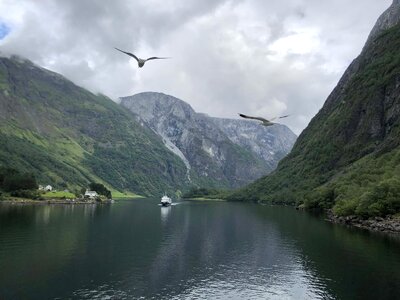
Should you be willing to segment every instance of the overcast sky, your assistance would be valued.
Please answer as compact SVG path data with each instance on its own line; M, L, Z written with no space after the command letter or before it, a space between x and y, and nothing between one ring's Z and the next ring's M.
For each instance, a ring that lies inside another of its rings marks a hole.
M103 93L114 99L145 91L155 91L170 94L190 103L195 110L214 116L236 118L238 112L267 117L290 113L292 117L282 120L298 135L318 111L348 65L360 52L378 16L391 4L392 0L166 0L103 0L0 0L0 51L5 54L18 54L30 59L39 65L60 73L76 83L93 91ZM140 70L134 60L117 51L113 47L136 53L139 57L158 56L172 56L170 60L150 61Z

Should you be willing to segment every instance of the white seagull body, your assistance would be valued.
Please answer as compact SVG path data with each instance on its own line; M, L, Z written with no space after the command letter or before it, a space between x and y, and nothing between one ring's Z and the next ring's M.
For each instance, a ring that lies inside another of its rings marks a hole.
M265 119L266 118L258 117L248 116L243 114L239 114L240 117L248 119L252 119L260 121L262 121L261 125L266 126L271 126L275 124L275 123L271 122L274 121L275 119L279 119L288 117L290 115L287 115L279 117L275 117L269 120Z
M115 49L132 57L138 62L138 67L141 68L144 66L145 62L150 61L148 60L163 59L169 59L169 57L152 57L145 59L138 58L137 56L129 52L126 52L117 48L115 48Z

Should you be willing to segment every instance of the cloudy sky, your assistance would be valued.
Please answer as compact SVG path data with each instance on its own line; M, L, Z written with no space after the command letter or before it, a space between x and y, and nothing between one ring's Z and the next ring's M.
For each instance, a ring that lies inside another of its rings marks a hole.
M155 91L170 94L189 102L195 110L214 116L236 118L238 112L268 117L283 114L293 115L283 121L298 135L318 111L348 65L360 52L364 43L378 16L391 4L392 0L159 0L17 0L0 0L0 52L4 54L18 54L30 59L39 65L60 73L76 83L93 91L104 93L113 99L145 91ZM151 61L139 70L135 61L122 53L116 51L113 46L134 53L141 57L156 56L172 56L171 60Z

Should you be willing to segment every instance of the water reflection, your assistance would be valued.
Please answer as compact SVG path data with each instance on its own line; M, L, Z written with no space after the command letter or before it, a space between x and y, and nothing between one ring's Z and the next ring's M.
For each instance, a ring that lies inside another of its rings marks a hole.
M145 286L139 287L135 277L131 278L126 284L135 285L137 290L148 288L154 292L156 298L185 298L217 296L226 299L249 297L254 298L292 296L298 299L317 298L322 297L319 291L324 288L324 283L317 280L304 268L301 255L297 250L292 240L283 237L273 222L253 222L254 215L245 211L238 213L223 204L218 207L200 204L179 208L173 208L174 218L169 221L168 228L163 228L163 234L156 253L152 258L150 270L148 277L144 273ZM330 295L324 291L323 296L328 299Z
M172 207L170 206L161 206L160 210L161 212L161 220L162 224L166 224L166 223L168 219L168 217L171 212Z
M59 271L67 267L73 259L86 251L87 225L89 220L86 216L97 209L103 211L102 207L88 206L62 205L0 205L1 222L0 233L0 282L0 295L6 299L20 298L12 294L18 292L20 297L28 299L35 298L31 293L32 282L39 286L53 279ZM10 219L12 226L2 226ZM32 220L31 224L26 224L27 220Z
M41 223L47 224L49 223L51 211L53 206L47 205L46 205L41 208L43 209L37 209L35 215L36 224Z
M174 299L283 299L351 299L372 296L382 299L391 299L399 293L400 277L399 246L397 241L369 235L329 224L318 218L286 208L228 203L186 203L172 207L159 207L156 201L146 200L130 202L120 202L110 205L88 205L52 206L13 208L0 207L0 294L4 299L21 298L32 299L55 298L76 298L80 299L109 298L128 299L137 298Z

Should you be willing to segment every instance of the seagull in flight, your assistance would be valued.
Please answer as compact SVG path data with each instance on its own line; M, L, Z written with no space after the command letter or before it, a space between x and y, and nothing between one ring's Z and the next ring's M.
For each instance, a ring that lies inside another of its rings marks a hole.
M148 60L163 59L168 59L171 57L152 57L145 59L138 58L137 56L129 52L126 52L117 48L115 48L115 49L132 57L138 62L138 67L141 68L144 66L145 62L150 61Z
M266 126L271 126L275 124L275 123L271 122L277 119L285 118L289 116L290 115L279 116L281 117L275 117L269 120L266 119L261 117L255 117L242 114L239 114L240 117L248 119L252 119L262 121L261 125Z

